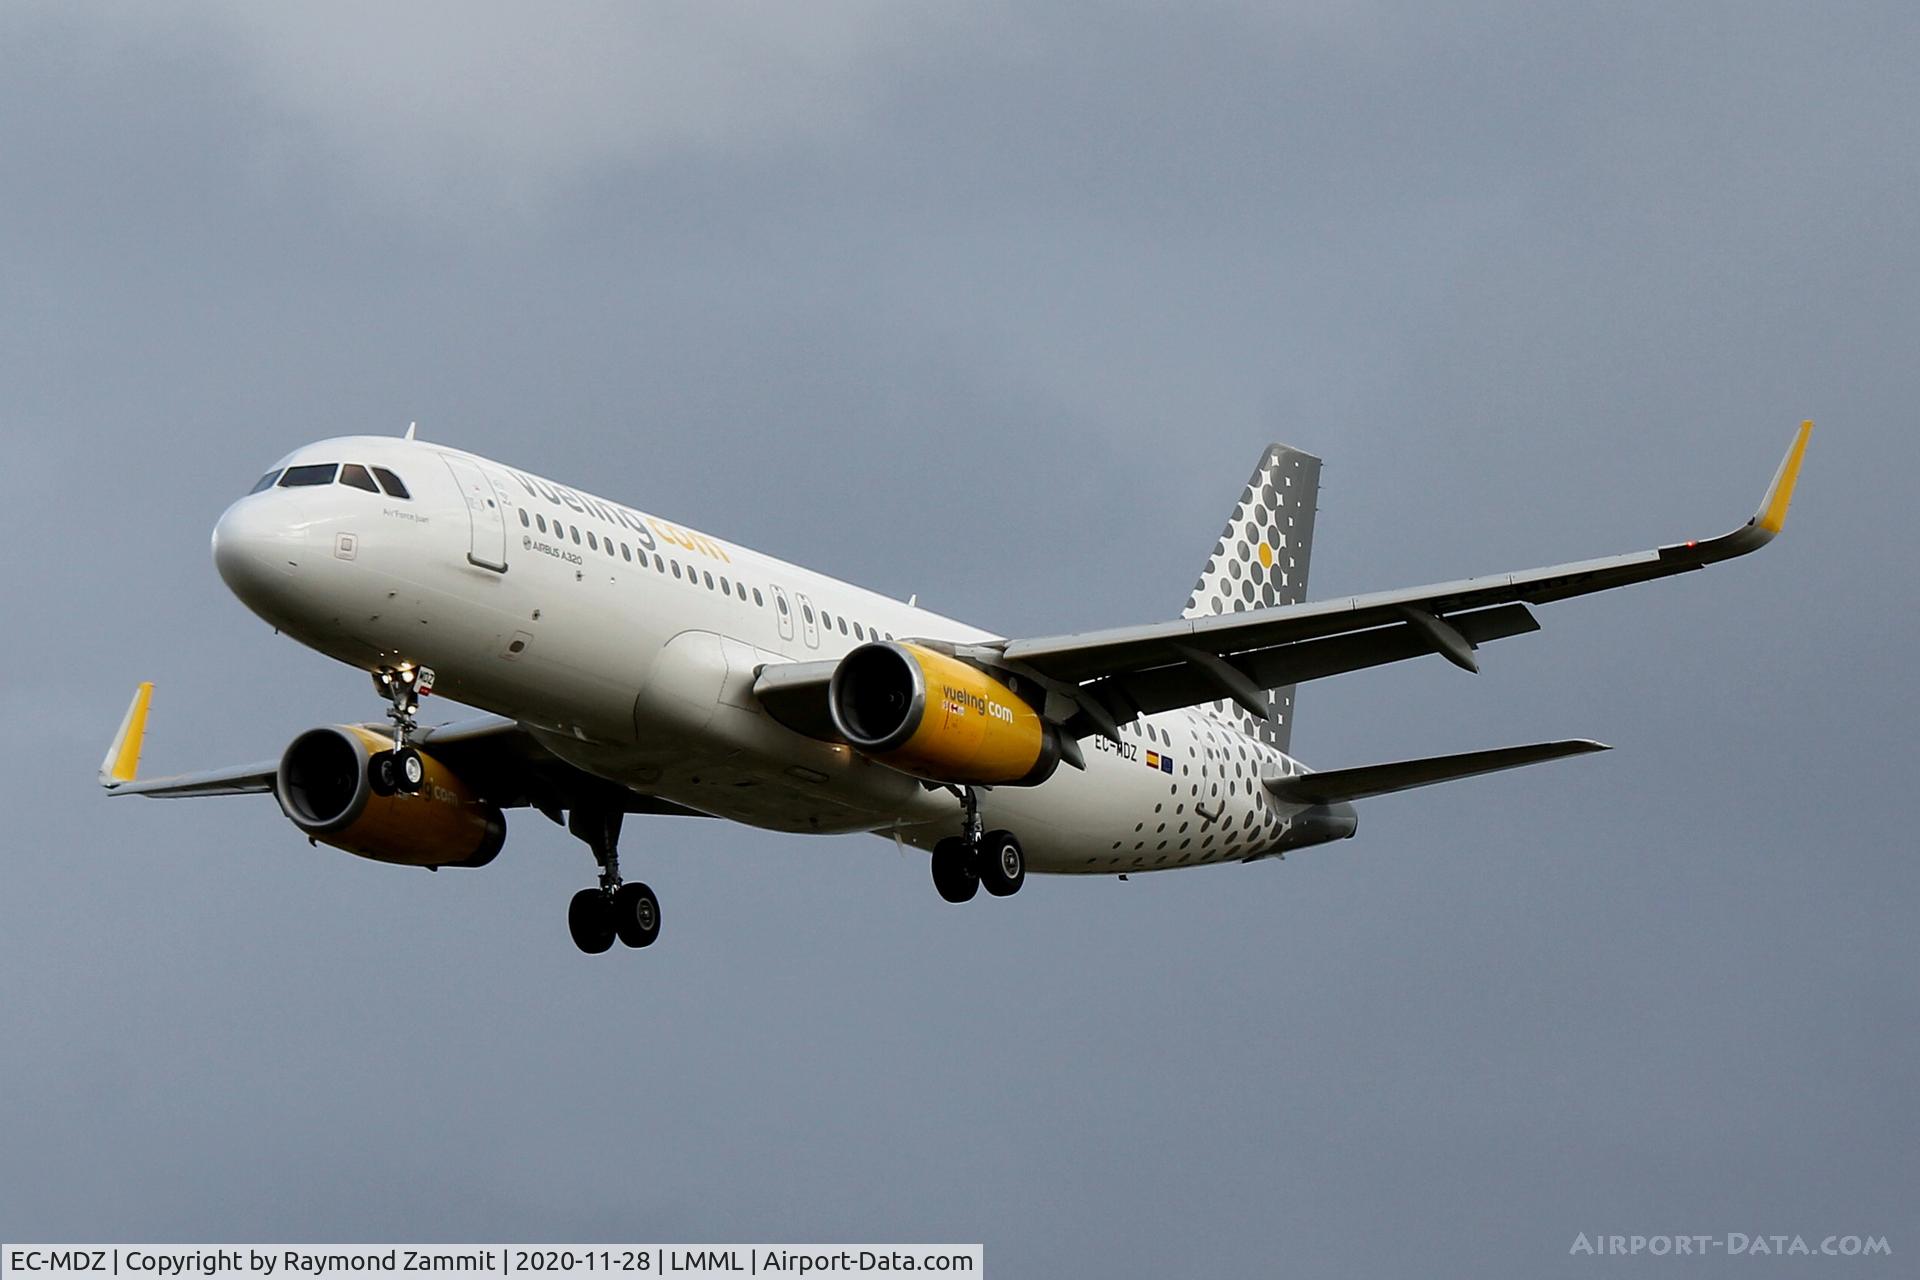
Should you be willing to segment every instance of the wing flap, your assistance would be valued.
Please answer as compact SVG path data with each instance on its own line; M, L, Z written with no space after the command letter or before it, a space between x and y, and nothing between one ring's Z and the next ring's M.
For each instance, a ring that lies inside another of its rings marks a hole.
M1578 739L1554 741L1289 776L1263 780L1263 786L1279 801L1305 805L1330 805L1529 765L1571 756L1609 750L1607 745L1591 740Z
M1238 656L1229 661L1255 685L1262 688L1280 687L1422 656L1433 651L1430 642L1415 626L1393 625L1308 641ZM1185 664L1117 674L1090 686L1115 715L1126 718L1201 704L1221 697L1217 684L1204 672ZM1540 625L1524 605L1509 605L1453 616L1449 624L1469 645L1537 631ZM1082 737L1096 728L1075 719L1068 728Z

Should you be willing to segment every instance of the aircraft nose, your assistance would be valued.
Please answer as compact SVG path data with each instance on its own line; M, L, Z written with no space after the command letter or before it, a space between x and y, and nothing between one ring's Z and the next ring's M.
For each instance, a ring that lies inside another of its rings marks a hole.
M212 533L212 557L222 579L235 594L248 604L284 585L298 568L303 537L301 530L275 513L271 502L244 499L230 507L217 522Z

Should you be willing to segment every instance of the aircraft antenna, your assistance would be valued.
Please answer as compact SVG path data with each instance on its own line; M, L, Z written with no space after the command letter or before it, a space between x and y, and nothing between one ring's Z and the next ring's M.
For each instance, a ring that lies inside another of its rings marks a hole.
M404 434L404 439L410 441L414 440L417 428L417 421L412 421Z

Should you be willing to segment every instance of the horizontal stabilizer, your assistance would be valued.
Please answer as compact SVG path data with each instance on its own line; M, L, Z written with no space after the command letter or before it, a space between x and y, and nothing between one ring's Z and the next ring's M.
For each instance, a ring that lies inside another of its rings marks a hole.
M1609 746L1592 740L1564 740L1312 773L1262 780L1267 790L1282 802L1307 805L1339 803L1524 766L1569 756L1607 750Z

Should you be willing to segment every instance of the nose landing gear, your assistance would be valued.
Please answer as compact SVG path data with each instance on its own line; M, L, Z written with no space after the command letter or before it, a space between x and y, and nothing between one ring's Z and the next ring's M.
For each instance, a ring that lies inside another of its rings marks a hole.
M408 745L416 726L415 719L419 697L431 693L435 675L431 668L404 664L397 668L383 668L373 673L374 688L390 702L388 717L393 723L393 749L373 754L369 762L369 784L377 795L416 794L425 782L425 765L417 750Z
M964 808L963 835L939 840L932 851L931 872L936 889L947 902L962 903L971 900L982 886L991 896L1006 897L1018 892L1025 880L1024 854L1018 839L1008 830L983 831L977 795L972 787L956 788Z
M619 874L617 844L623 818L622 809L575 806L568 814L569 831L588 844L601 868L598 887L580 890L570 901L568 913L569 931L578 949L588 954L600 954L610 949L616 938L630 948L645 948L657 939L661 920L659 902L650 887L641 882L623 883Z

